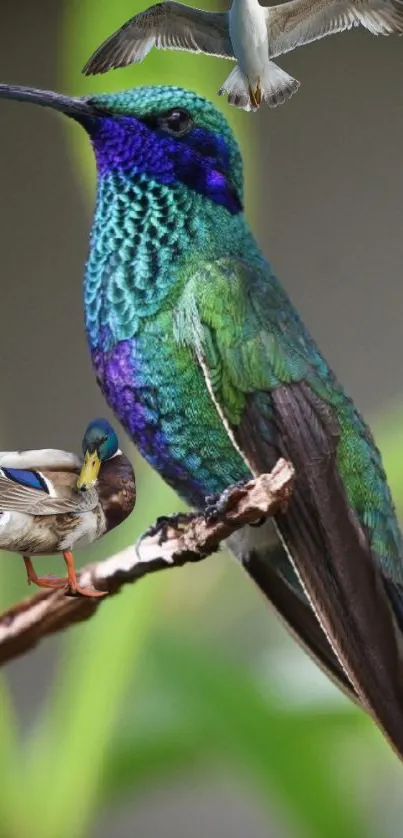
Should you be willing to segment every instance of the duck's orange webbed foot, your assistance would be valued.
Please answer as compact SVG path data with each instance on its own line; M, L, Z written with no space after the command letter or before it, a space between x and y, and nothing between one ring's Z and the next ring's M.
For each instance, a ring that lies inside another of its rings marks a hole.
M93 598L100 597L107 595L107 591L99 591L93 587L89 587L83 588L79 586L75 570L73 553L70 551L64 551L63 556L67 566L68 574L67 590L66 593L76 595L80 595Z
M27 573L27 578L28 584L34 584L41 588L62 589L68 587L68 579L51 575L47 575L39 578L34 568L31 560L29 557L23 556L23 558Z

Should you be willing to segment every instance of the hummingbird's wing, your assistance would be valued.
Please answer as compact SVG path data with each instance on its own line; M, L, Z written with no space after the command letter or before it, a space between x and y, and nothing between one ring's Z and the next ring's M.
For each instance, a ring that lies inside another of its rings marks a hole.
M329 369L281 286L261 261L254 266L237 260L223 260L206 266L188 282L176 313L176 338L192 347L206 378L207 386L231 439L255 474L270 471L280 455L292 461L296 471L295 488L286 512L275 517L276 527L329 644L364 706L369 710L402 757L403 753L403 580L402 543L380 457L368 429ZM320 651L321 663L326 665L325 655Z
M172 49L198 53L199 52L234 60L233 50L229 34L229 23L228 12L215 13L197 9L170 0L155 5L133 17L103 43L91 57L82 71L87 75L103 73L113 68L123 67L133 63L140 63L154 46L161 49Z
M268 7L266 11L266 18L269 41L269 56L274 57L326 36L361 25L375 35L385 35L403 32L403 2L399 0L353 0L349 2L345 0L290 0L280 5Z

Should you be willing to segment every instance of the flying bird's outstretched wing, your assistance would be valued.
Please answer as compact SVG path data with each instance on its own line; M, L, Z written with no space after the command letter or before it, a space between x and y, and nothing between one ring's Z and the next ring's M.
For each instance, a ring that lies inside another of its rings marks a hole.
M170 0L155 5L133 17L103 43L95 52L85 66L83 72L87 75L103 73L113 68L123 67L133 63L140 63L154 46L160 49L172 49L198 53L200 52L215 56L234 59L233 51L229 33L228 13L214 13L201 10Z
M270 470L280 455L292 461L296 471L295 487L286 511L276 516L275 524L300 579L274 563L275 576L283 581L282 591L267 594L302 640L345 689L339 674L343 669L359 699L381 727L402 757L403 753L403 582L402 541L378 450L366 425L332 374L280 285L262 262L254 266L235 259L224 259L206 266L187 283L175 315L176 340L191 347L205 377L207 387L231 440L255 474ZM311 606L321 626L322 638L307 624L303 607L300 616L284 598L284 584L289 584L289 598ZM261 562L271 563L271 556L261 557ZM260 583L256 569L251 575Z
M329 35L361 25L375 35L403 34L403 0L354 0L350 3L343 0L290 0L280 5L266 8L266 18L269 40L269 56L274 57Z

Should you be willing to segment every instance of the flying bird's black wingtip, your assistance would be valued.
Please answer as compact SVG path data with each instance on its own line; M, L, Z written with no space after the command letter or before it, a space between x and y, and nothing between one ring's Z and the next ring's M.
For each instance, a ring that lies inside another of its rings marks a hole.
M113 65L111 64L102 57L103 45L99 48L98 48L88 60L84 66L82 70L82 74L86 76L90 76L99 75L106 73L109 69L114 69Z
M130 44L125 44L121 36L121 31L113 35L101 45L98 48L89 59L83 68L82 73L87 76L91 76L104 74L111 70L123 68L134 62L131 55Z
M92 72L91 66L89 62L87 62L81 71L83 75L88 76L94 75L93 70Z
M83 68L82 73L87 76L104 74L109 71L125 65L125 56L122 47L122 32L126 27L124 26L108 37L93 53L88 60Z
M144 52L144 39L142 36L137 38L133 36L133 24L140 15L132 18L127 21L100 44L90 57L83 68L82 73L87 76L98 75L104 74L111 70L122 68L142 60L148 52L151 47L151 43L148 43Z

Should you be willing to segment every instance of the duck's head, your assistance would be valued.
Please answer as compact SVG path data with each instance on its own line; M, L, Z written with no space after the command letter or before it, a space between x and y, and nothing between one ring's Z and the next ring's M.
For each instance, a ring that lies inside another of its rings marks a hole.
M100 418L91 421L87 427L83 438L82 447L84 458L84 462L77 483L78 489L87 489L91 487L96 483L101 465L116 455L119 450L118 438L114 430L110 424L106 419Z

